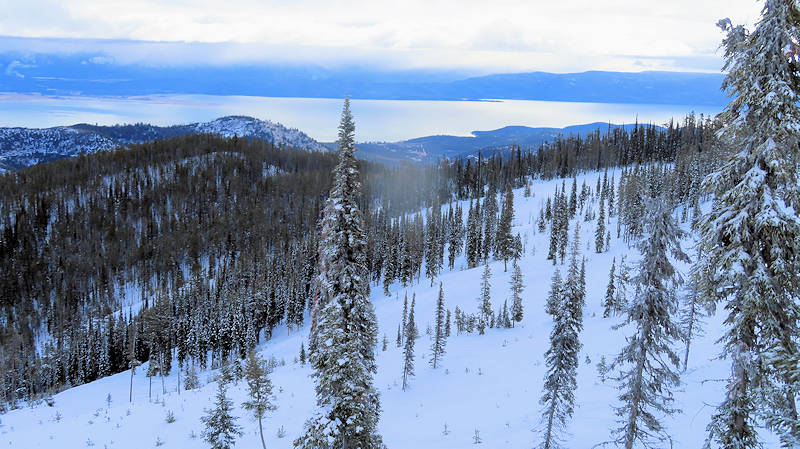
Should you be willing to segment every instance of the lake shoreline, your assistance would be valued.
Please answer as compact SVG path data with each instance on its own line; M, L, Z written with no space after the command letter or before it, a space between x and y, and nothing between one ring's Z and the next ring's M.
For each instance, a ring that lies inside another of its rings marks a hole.
M276 97L160 94L156 95L124 97L109 97L0 93L0 127L46 128L84 123L105 125L143 123L164 126L202 122L229 115L244 115L280 123L288 127L301 130L320 142L330 142L336 139L337 120L341 107L341 98ZM721 111L723 106L649 104L645 103L595 103L589 102L491 99L476 100L390 100L352 99L353 114L359 119L356 137L359 142L398 142L428 136L442 135L467 137L477 130L490 130L511 126L563 128L567 126L598 122L618 124L641 123L666 124L671 119L680 121L693 111L697 114L713 115Z

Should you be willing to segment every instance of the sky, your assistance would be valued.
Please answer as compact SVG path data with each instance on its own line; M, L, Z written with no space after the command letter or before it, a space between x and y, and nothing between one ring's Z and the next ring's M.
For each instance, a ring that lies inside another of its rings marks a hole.
M411 0L397 1L365 0L340 1L332 0L69 0L0 0L0 52L101 53L109 62L178 65L184 64L313 63L331 66L357 64L392 70L403 69L461 70L475 74L544 71L563 73L591 70L630 71L657 70L718 72L723 62L717 50L723 35L715 25L720 18L729 17L736 23L752 24L757 20L762 3L752 0L568 0L474 1Z

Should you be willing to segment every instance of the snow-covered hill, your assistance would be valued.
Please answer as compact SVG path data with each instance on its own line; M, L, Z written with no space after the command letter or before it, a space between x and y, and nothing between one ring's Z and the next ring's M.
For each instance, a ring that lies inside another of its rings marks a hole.
M137 143L195 133L210 133L228 137L236 136L264 140L274 144L319 151L328 151L325 147L301 131L286 127L279 123L243 116L227 116L208 122L162 127L144 124L130 125L100 126L82 124L42 129L20 128L0 128L0 169L17 169L43 162L70 157Z
M379 429L389 449L486 447L491 448L530 448L541 442L540 399L545 371L544 356L553 322L543 310L553 270L566 268L546 260L549 235L536 230L536 217L541 206L562 181L534 182L532 196L526 199L521 190L515 191L514 232L520 232L525 248L520 264L524 277L524 320L513 329L487 329L486 334L457 334L454 325L441 366L435 370L429 366L431 339L425 330L433 324L439 280L443 283L445 306L453 312L456 306L472 314L477 311L481 268L464 269L464 258L458 259L455 270L444 272L433 287L426 279L406 289L395 282L388 297L375 285L371 295L379 322L379 339L388 338L388 349L377 348L378 373L374 382L381 394L382 414ZM201 389L177 392L177 373L165 379L166 395L158 378L153 378L153 401L148 401L147 365L138 368L133 379L133 402L128 401L131 372L125 372L59 393L52 406L42 403L0 415L0 448L140 448L160 446L171 449L207 448L201 437L203 408L210 408L216 388L212 370L200 373ZM617 404L618 387L613 380L601 379L596 366L603 356L608 362L622 348L628 329L612 329L622 318L603 318L602 305L612 259L627 255L632 268L639 254L613 233L609 252L594 253L594 221L584 222L580 212L569 228L580 222L583 254L586 258L587 293L575 412L564 448L587 449L610 440L610 429L618 427L612 406ZM714 343L721 333L723 311L707 319L706 336L694 339L687 372L683 373L675 404L683 412L663 420L673 441L668 447L698 449L703 446L707 424L716 404L723 399L730 363L716 358L721 348ZM310 369L296 361L302 343L307 343L308 325L299 330L276 329L274 338L259 347L265 358L273 357L278 364L271 376L279 409L269 413L264 424L267 447L273 449L290 448L314 409L315 399ZM416 295L416 319L421 336L416 345L416 373L407 392L401 390L403 359L395 340L405 295ZM228 390L244 433L236 447L259 448L258 426L242 408L246 387L243 380ZM496 310L510 295L511 270L503 272L503 262L490 263L492 307ZM597 172L578 176L578 184L595 185ZM778 447L776 440L763 431L766 447ZM612 217L607 229L616 230L617 217ZM174 412L175 422L166 422L167 413ZM692 240L683 241L684 249L692 249ZM476 431L483 443L474 445ZM689 267L677 265L685 273Z

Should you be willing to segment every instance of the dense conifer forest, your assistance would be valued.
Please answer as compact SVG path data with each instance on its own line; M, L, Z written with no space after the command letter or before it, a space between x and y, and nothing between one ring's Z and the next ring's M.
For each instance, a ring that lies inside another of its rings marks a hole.
M35 399L150 361L151 375L169 374L173 357L184 369L188 366L216 366L231 358L243 358L260 340L269 339L277 324L299 326L308 318L317 261L317 224L330 184L336 155L274 146L257 140L224 139L210 135L191 135L39 165L0 177L0 293L2 312L0 323L0 399L6 408L23 399ZM585 136L559 139L535 149L516 149L511 155L392 167L359 161L363 187L359 200L367 228L366 263L375 289L399 279L404 285L428 276L432 283L443 264L465 251L472 265L490 258L513 259L513 236L498 235L499 206L486 208L486 199L510 187L522 187L532 179L572 176L581 171L625 166L624 186L608 204L625 216L625 235L639 236L643 197L669 190L671 202L696 205L700 196L699 181L722 157L714 135L716 125L707 119L690 116L682 123L662 127L638 125L629 132L618 128ZM468 212L448 202L474 198L476 209ZM574 212L576 185L572 186L572 199L559 198ZM582 202L592 189L584 184L577 193ZM549 207L538 219L554 220ZM560 237L563 257L567 241Z

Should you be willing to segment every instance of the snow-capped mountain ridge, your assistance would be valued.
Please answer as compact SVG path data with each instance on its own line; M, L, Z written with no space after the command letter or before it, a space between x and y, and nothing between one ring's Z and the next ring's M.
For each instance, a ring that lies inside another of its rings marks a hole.
M101 126L82 124L39 129L27 128L0 128L0 169L15 170L43 162L126 146L132 144L196 133L207 133L216 134L226 137L239 137L264 140L276 145L288 146L306 149L313 151L327 151L326 148L303 132L294 128L288 128L280 123L244 116L226 116L211 121L162 127L148 124Z

